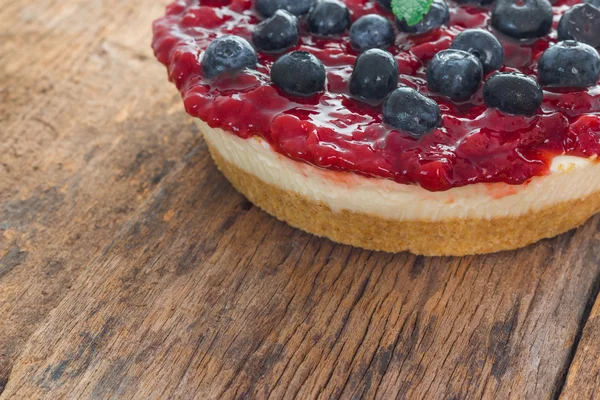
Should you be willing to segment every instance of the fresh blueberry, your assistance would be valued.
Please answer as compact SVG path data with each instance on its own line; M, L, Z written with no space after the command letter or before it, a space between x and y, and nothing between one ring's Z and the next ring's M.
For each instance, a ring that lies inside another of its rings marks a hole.
M542 37L549 33L552 27L553 15L552 6L548 0L498 0L492 12L491 24L494 28L510 37L518 39L525 39Z
M584 3L587 3L592 5L598 8L600 8L600 0L585 0Z
M359 51L364 51L373 48L387 48L393 44L395 37L395 33L392 25L388 19L382 16L375 14L369 14L361 17L352 24L349 33L350 41L353 48Z
M202 59L201 66L206 77L210 79L215 77L223 73L231 73L240 71L246 68L253 68L258 62L256 53L252 46L243 38L233 35L226 35L213 40L206 50Z
M415 25L409 26L404 19L400 20L396 19L397 26L401 31L413 34L420 34L428 32L445 24L449 21L450 17L449 9L444 0L434 0L427 14Z
M463 101L469 99L477 90L480 85L483 75L483 68L478 58L472 54L465 51L449 49L438 52L429 63L426 74L428 87L432 92L439 93L449 98L454 101Z
M586 44L570 40L567 40L556 44L544 51L538 62L538 77L540 83L545 86L562 87L585 87L594 85L598 82L600 71L600 57L597 51L592 47Z
M400 87L389 94L383 105L383 121L394 127L410 133L415 136L421 136L431 130L439 126L441 122L441 112L438 104L433 100L424 96L414 89L407 87Z
M370 102L377 102L382 100L393 90L397 87L399 76L397 60L388 52L378 49L370 49L360 55L356 60L350 80L349 88L351 94L363 100Z
M277 10L285 10L294 15L299 16L308 13L310 9L316 2L316 0L255 0L255 7L258 13L265 18L271 17Z
M542 88L534 78L517 72L507 72L505 73L497 73L491 76L485 83L483 89L483 95L486 105L509 114L524 115L533 115L542 104L543 96Z
M268 53L275 53L282 52L296 45L299 38L297 17L284 10L277 10L273 16L263 21L255 27L252 38L255 45L260 51Z
M486 74L501 67L504 61L504 51L503 47L496 37L488 31L480 29L470 29L462 32L456 36L451 45L452 50L453 49L466 51L478 57Z
M324 1L317 3L310 11L307 18L309 31L314 34L321 36L333 35L342 33L351 25L350 13L345 4L336 0L324 0Z
M492 4L495 0L457 0L455 1L459 4L472 4L482 6L484 6Z
M391 0L377 0L377 1L384 9L391 10Z
M326 77L325 69L321 61L312 54L304 51L293 51L282 56L274 63L271 69L271 79L273 83L285 92L292 95L301 96L311 96L323 89Z
M600 47L600 9L586 3L578 4L572 7L563 14L558 25L558 40L576 40L587 44L596 48Z

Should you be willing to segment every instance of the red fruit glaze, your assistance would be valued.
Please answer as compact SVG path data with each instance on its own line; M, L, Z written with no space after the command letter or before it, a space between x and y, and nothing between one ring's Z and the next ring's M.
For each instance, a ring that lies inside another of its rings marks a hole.
M313 37L302 27L300 43L296 48L314 53L327 68L327 90L309 99L293 98L282 93L270 83L269 72L276 55L259 54L258 69L231 76L221 76L211 82L203 77L200 65L203 52L214 38L226 34L239 35L251 41L251 32L260 19L252 9L252 0L178 0L167 6L166 16L155 21L152 46L159 61L168 67L169 76L181 93L188 113L205 121L213 128L222 128L242 138L258 135L266 139L274 149L292 159L306 162L320 167L391 179L404 184L418 184L429 191L440 191L479 182L502 182L520 184L535 176L548 174L552 158L557 155L591 156L600 154L600 86L575 91L545 92L542 109L533 117L507 115L484 106L480 90L468 103L456 104L428 92L424 78L426 63L437 51L448 48L455 35L466 28L489 28L490 10L471 6L458 6L450 1L451 18L450 25L420 36L397 35L396 44L388 50L398 59L401 82L417 89L439 102L443 117L442 126L419 139L382 123L381 107L368 106L351 98L348 92L348 82L357 53L350 47L347 34L328 39ZM554 29L549 36L525 45L502 39L506 54L506 71L517 70L530 74L536 74L536 60L557 37ZM378 13L393 19L392 15L370 0L345 0L354 20L367 13ZM564 11L578 0L559 0L554 7L556 24Z

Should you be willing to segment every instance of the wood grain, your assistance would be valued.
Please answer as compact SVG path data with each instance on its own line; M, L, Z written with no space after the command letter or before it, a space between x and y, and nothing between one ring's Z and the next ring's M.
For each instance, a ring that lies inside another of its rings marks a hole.
M561 393L561 399L594 399L599 397L600 389L600 299L596 299L590 314L586 321L581 339L577 341L576 352L568 372L565 385Z
M580 229L515 252L464 258L429 258L362 251L305 234L271 218L239 195L216 170L204 145L185 116L176 91L166 81L165 70L153 60L149 49L150 21L162 13L162 4L134 1L0 1L0 21L4 21L0 45L0 88L2 135L0 154L0 385L1 398L215 398L543 398L591 393L597 380L596 305L582 337L582 330L600 286L600 217L595 218Z
M197 136L183 116L179 97L165 80L165 70L154 61L149 45L149 23L164 10L161 5L138 1L61 1L0 1L0 243L0 387L6 381L11 365L27 338L67 292L74 281L111 241L115 233L196 141ZM127 20L133 16L136 25L129 25Z

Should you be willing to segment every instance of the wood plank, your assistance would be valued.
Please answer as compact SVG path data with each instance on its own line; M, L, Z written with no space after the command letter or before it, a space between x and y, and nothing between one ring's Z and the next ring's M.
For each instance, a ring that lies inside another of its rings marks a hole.
M156 188L150 201L128 222L125 229L87 270L31 339L13 369L3 398L119 397L132 398L352 398L357 397L398 398L549 398L557 393L568 364L572 345L599 272L598 217L578 230L518 251L478 257L430 258L369 252L334 244L290 228L253 207L226 182L212 164L202 143Z
M165 1L150 4L142 1L0 0L0 20L4 22L0 48L0 119L3 134L0 146L0 390L7 386L2 398L118 397L157 398L171 397L230 398L246 396L282 398L421 397L465 398L492 397L550 398L559 393L591 302L598 291L600 236L598 217L579 230L523 250L482 257L426 259L405 254L393 255L356 250L319 239L285 226L251 206L218 174L182 109L178 95L166 81L164 69L153 60L148 44L150 20L161 14ZM597 305L585 330L563 394L567 398L592 393L598 383L595 353Z
M581 339L577 341L576 351L566 377L565 384L560 397L562 399L597 399L600 393L600 298L596 297L596 301L590 311L589 317L585 320L585 326L582 332ZM600 289L600 282L596 282L596 294ZM600 247L596 247L596 251L600 252Z
M153 18L163 12L161 2L123 1L48 1L0 0L0 121L0 322L0 391L4 386L13 361L29 336L66 293L76 278L109 243L128 218L198 139L184 115L179 97L167 82L164 68L154 61L149 45L149 26Z

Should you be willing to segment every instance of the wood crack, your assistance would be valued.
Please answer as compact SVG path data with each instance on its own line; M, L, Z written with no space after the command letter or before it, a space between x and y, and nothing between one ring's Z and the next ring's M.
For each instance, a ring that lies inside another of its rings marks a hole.
M561 370L562 371L557 380L551 396L552 399L557 400L560 398L563 391L564 390L569 372L583 336L584 329L589 319L595 303L598 299L600 292L600 272L596 274L596 275L588 296L586 304L581 317L578 322L577 329L572 345L571 344L569 354Z

